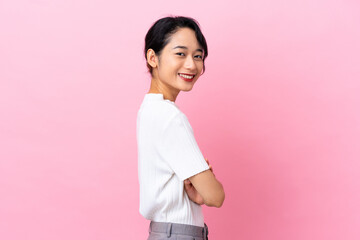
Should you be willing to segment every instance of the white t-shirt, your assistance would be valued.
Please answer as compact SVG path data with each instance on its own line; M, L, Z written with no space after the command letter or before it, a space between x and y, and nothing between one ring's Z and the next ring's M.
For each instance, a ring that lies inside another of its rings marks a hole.
M210 169L198 146L193 133L193 130L186 116L178 107L175 103L164 98L163 94L159 93L147 93L144 98L137 115L137 133L138 155L138 175L140 187L140 206L139 211L146 219L158 222L168 222L186 224L204 227L204 219L201 206L191 201L185 191L184 186L184 180L203 171Z

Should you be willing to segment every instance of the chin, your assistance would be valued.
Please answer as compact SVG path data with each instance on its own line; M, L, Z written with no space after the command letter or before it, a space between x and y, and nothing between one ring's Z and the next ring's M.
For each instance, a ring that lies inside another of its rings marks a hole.
M192 86L191 88L188 88L182 89L182 91L187 92L191 91L192 90Z
M183 92L187 92L191 91L191 89L188 89L184 90L180 90Z

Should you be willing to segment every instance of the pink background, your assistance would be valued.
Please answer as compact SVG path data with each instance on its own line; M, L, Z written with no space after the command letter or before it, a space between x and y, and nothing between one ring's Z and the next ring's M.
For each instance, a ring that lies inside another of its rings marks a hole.
M360 143L360 7L357 1L279 1L181 1L85 1L7 0L0 3L0 240L146 239L149 222L139 214L139 194L137 170L136 114L150 83L143 52L145 34L155 20L170 14L190 16L198 20L209 45L209 56L206 62L206 72L198 81L191 92L180 93L176 103L188 116L203 154L208 157L216 175L223 184L227 194L222 209L203 207L210 239L294 240L315 239L360 239Z

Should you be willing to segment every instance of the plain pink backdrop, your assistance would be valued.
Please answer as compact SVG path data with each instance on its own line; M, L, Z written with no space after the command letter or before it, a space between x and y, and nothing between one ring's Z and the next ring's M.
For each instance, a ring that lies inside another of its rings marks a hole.
M209 56L206 62L206 72L198 81L191 92L181 92L176 102L189 118L201 150L213 166L216 176L224 185L226 196L222 209L203 207L210 240L232 239L271 240L337 239L360 240L360 82L360 5L355 1L302 0L290 1L273 0L211 1L93 1L2 0L0 4L0 240L49 240L146 239L149 222L139 214L139 194L137 170L136 113L150 84L143 52L145 34L154 21L169 14L190 16L198 20L208 43Z

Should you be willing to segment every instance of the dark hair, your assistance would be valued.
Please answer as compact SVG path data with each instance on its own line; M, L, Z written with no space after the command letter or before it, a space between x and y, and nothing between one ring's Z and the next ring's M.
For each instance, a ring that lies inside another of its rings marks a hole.
M169 42L172 34L176 33L179 28L187 27L195 31L196 38L199 44L204 50L203 63L208 55L208 52L206 40L202 33L200 29L199 24L195 19L189 17L179 16L168 16L170 17L165 17L158 20L154 23L148 31L145 38L145 49L144 47L145 58L147 61L147 52L149 48L153 49L156 55L160 56L163 49ZM148 70L152 75L152 67L147 63ZM205 62L203 66L203 74L205 71Z

